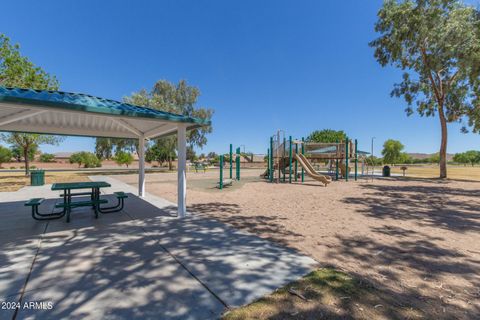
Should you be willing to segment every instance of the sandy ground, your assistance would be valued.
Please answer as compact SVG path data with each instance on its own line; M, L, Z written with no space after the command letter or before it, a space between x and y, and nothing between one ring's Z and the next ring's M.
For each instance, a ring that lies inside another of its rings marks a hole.
M30 163L30 166L34 166L35 168L39 168L47 170L52 169L58 170L61 169L77 169L79 168L78 164L72 164L67 160L60 160L55 162L46 162L34 161ZM120 166L115 163L115 161L109 160L103 160L101 169L123 169L128 168L125 166ZM1 169L23 169L25 164L22 162L9 162L5 163L2 163ZM137 168L138 170L138 161L134 161L129 167L130 169ZM146 163L146 168L151 168L154 164Z
M219 172L208 172L204 174L188 174L188 205L190 212L211 216L239 228L293 247L311 256L324 265L329 265L360 277L382 292L386 300L403 308L412 308L427 318L471 318L480 315L480 183L408 178L364 180L345 182L334 182L325 188L313 181L307 181L303 184L270 184L258 178L259 170L243 170L242 174L244 181L229 189L217 190L214 185ZM176 174L149 174L147 178L147 191L172 201L176 201ZM115 177L132 184L136 184L136 175L120 176Z

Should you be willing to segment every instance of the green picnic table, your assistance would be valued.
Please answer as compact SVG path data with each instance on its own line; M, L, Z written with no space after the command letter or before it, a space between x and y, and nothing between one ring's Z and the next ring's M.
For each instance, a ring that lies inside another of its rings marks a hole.
M59 212L55 212L47 214L39 212L38 208L44 200L43 198L30 199L25 205L32 207L32 217L37 220L46 220L59 219L66 215L67 222L70 222L70 214L73 208L82 207L92 207L95 213L95 218L98 218L98 212L105 213L117 212L123 210L124 204L124 199L128 197L124 192L113 192L119 202L116 205L108 207L101 207L100 204L106 204L110 201L100 198L100 189L103 188L112 187L109 183L102 181L93 181L91 182L81 182L59 183L54 183L51 188L52 191L62 191L64 192L60 195L63 199L63 201L56 204L55 208L63 209ZM73 201L74 197L88 197L88 199L84 199ZM73 191L82 191L80 192L71 192Z
M108 203L107 199L100 199L100 188L112 187L109 183L101 181L95 182L82 182L60 183L54 183L51 188L52 191L63 191L62 198L63 196L63 203L58 203L54 206L57 208L61 208L65 211L67 217L66 219L68 223L70 220L70 214L72 209L78 207L91 206L94 210L95 214L95 218L98 218L99 206L103 203ZM72 197L77 197L79 196L89 196L91 200L72 201ZM72 193L72 190L81 190L90 189L90 191L82 192L76 192Z

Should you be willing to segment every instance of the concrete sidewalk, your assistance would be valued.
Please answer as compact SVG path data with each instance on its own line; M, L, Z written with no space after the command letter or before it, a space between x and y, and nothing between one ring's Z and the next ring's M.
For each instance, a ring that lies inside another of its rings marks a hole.
M215 220L196 217L193 212L185 219L175 218L176 206L161 198L149 195L141 199L131 193L123 212L103 215L96 221L90 209L78 209L72 213L72 222L67 224L64 219L47 222L33 221L27 208L23 207L23 201L29 198L47 195L51 198L40 210L52 210L57 196L45 187L28 187L16 192L14 197L0 193L0 214L3 222L0 226L0 301L21 301L22 307L16 312L0 309L0 319L149 319L218 319L226 308L246 304L306 274L316 266L316 262L289 249L283 248L252 235L240 232ZM91 179L111 182L112 188L103 191L109 194L114 191L134 192L134 188L112 178L95 176ZM53 307L36 310L23 307L24 302L53 302Z

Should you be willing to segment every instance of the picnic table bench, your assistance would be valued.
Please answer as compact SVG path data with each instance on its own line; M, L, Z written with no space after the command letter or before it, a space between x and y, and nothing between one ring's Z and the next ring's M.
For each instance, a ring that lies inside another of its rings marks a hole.
M203 170L204 174L206 172L207 168L207 166L200 164L195 164L195 172L198 173L198 171Z
M117 199L117 204L109 207L101 207L100 205L109 203L108 199L100 199L100 188L112 187L109 183L101 181L95 182L82 182L60 183L53 184L51 188L52 191L64 191L60 196L63 198L63 202L55 204L55 208L63 209L59 212L47 213L40 213L38 207L44 202L44 198L37 198L31 199L24 204L32 208L32 217L37 220L48 220L59 219L66 215L67 222L70 222L70 214L73 208L84 207L92 207L95 214L95 218L98 218L98 212L106 214L107 213L122 211L124 206L124 200L129 196L122 192L114 192L114 194ZM72 201L74 197L80 197L83 196L89 196L89 199L76 201ZM72 190L81 190L90 189L88 192L72 192Z

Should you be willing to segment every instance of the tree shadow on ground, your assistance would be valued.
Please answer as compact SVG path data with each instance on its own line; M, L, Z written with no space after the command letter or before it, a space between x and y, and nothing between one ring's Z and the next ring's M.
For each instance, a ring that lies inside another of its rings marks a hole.
M404 185L383 185L365 184L361 187L367 191L360 197L347 197L342 200L346 203L360 205L357 211L369 217L380 219L392 218L391 219L412 221L422 226L427 226L460 232L480 230L480 213L478 209L480 205L480 190L471 190L449 187L447 183L433 183L429 185L418 186Z
M371 284L379 293L382 306L398 306L387 313L389 318L406 318L402 310L414 310L418 318L453 319L471 319L480 313L480 280L478 276L480 272L480 262L458 251L441 247L435 243L436 237L428 238L413 231L394 227L389 227L385 229L381 228L372 229L374 233L386 233L397 238L393 243L378 242L374 237L366 237L338 236L339 244L329 252L328 257L343 264L355 264L355 269L362 270L362 275L352 271L348 273ZM445 286L443 281L447 277L454 279Z
M444 319L453 318L469 319L480 313L480 260L477 253L467 250L458 250L447 245L449 241L456 240L454 233L461 235L468 233L473 235L480 230L480 191L463 189L454 186L447 181L421 179L423 185L362 184L364 191L361 197L347 197L342 200L346 203L354 204L357 212L370 218L385 220L385 225L370 228L371 233L366 236L337 235L338 244L329 248L329 257L338 261L340 265L349 264L367 272L362 276L381 290L390 290L394 298L415 309L421 311L424 316ZM432 228L441 229L432 233ZM413 223L414 228L407 228ZM405 226L397 224L405 222ZM379 241L377 235L384 240Z
M287 246L290 246L292 242L297 242L302 240L304 236L287 229L282 221L289 220L286 218L282 218L277 216L255 215L254 216L243 214L240 206L236 204L232 204L220 202L211 202L207 203L204 203L189 205L188 210L195 214L197 213L207 217L212 217L221 222L232 226L237 229L251 233L262 237L262 238L277 242Z

